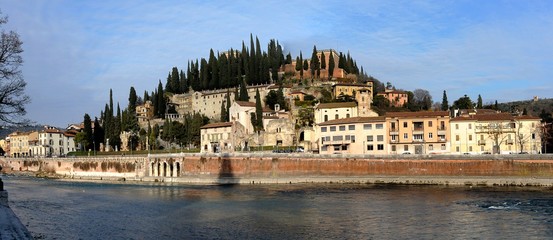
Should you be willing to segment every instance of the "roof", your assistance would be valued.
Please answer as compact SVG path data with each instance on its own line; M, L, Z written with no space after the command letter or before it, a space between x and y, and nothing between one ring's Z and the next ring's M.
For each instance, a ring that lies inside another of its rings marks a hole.
M362 87L366 87L370 86L370 85L358 83L337 83L333 85L333 87L338 86L351 86Z
M292 94L305 94L303 95L307 94L301 91L293 91L289 93Z
M322 103L316 106L316 109L333 108L344 108L357 107L357 104L354 102L334 102L332 103Z
M358 117L346 118L330 120L319 124L321 126L329 125L346 124L359 123L378 122L383 122L385 121L385 117L380 116L378 117Z
M417 112L387 112L385 116L388 117L409 117L413 118L426 117L442 117L449 116L449 112L447 111L419 111Z
M234 102L241 106L248 107L255 107L255 103L254 102L240 101L236 101Z
M229 127L233 125L233 123L231 122L221 122L217 123L213 123L202 126L200 129L216 128L225 127Z
M525 115L521 116L512 116L511 114L507 113L488 113L486 114L479 114L468 116L463 116L457 117L451 120L452 121L504 121L525 120L534 120L539 121L542 119L538 117L529 116Z

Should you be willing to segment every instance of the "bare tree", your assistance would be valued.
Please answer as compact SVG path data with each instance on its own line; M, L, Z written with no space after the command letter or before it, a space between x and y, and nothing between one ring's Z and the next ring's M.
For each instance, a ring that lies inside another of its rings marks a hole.
M527 144L531 136L531 134L532 133L523 131L523 126L522 122L518 121L516 121L516 139L517 143L519 146L520 147L519 152L524 152L524 145Z
M17 33L13 31L5 32L2 26L8 21L7 17L3 17L0 11L0 32L1 36L0 43L0 123L15 124L21 124L29 122L22 117L26 114L25 105L30 102L30 98L24 93L26 83L23 78L20 68L23 62L21 55L23 51L21 47L22 44Z
M509 130L509 125L507 124L502 124L502 122L490 122L487 127L486 131L488 135L488 136L493 142L493 153L495 154L499 154L502 152L501 151L500 147L507 138L508 136L509 135L505 133Z
M543 153L548 153L547 149L547 145L550 139L553 137L551 133L552 125L552 123L546 123L544 122L543 124L542 122L537 130L538 135L540 136L541 144L543 148Z

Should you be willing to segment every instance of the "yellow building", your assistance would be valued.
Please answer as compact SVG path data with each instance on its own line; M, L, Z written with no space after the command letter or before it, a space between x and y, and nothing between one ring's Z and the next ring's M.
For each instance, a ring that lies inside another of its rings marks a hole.
M336 102L334 103L322 103L317 105L314 110L314 124L317 124L331 120L346 118L357 117L358 115L358 110L356 102Z
M369 90L369 94L372 98L373 86L373 82L369 81L365 84L351 83L336 83L333 87L333 93L335 98L339 98L341 96L346 96L355 97L356 93L357 93L361 90Z
M21 132L17 131L10 134L9 133L10 143L10 156L13 157L27 157L31 156L31 154L29 146L29 132Z
M484 154L491 153L500 154L521 153L519 152L539 153L541 148L540 129L540 118L528 116L513 116L508 113L488 113L486 114L478 114L457 117L451 120L451 133L452 139L451 143L452 153L463 154Z
M446 129L449 125L449 112L445 111L439 111L435 112L388 112L386 115L386 122L389 133L390 147L390 154L440 154L449 153L450 149L449 136L449 131Z

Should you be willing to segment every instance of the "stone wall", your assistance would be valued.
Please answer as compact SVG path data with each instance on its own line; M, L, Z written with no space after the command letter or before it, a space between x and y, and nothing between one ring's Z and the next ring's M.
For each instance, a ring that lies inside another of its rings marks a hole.
M277 182L288 179L322 178L327 179L361 178L385 176L398 177L440 177L445 179L462 177L523 178L527 179L538 178L550 179L553 185L553 156L543 155L460 156L427 155L417 156L371 156L353 155L349 156L290 154L187 154L153 155L149 157L139 157L103 158L17 159L5 158L0 160L4 166L15 171L48 172L70 177L97 178L125 178L129 180L188 182L208 182L215 183L223 179L232 179L234 183L260 179Z

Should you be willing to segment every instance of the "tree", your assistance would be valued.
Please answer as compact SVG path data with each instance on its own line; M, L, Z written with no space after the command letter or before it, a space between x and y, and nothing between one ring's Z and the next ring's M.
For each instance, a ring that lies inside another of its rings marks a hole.
M442 100L441 109L443 111L447 111L449 108L447 96L445 89L443 92L443 96Z
M249 101L249 98L246 86L246 84L245 80L243 80L241 85L240 86L239 100L242 101Z
M464 96L455 101L454 102L452 106L453 108L460 109L472 109L474 108L474 104L469 97L465 94Z
M102 126L100 124L98 118L95 118L94 124L93 135L93 140L94 148L97 152L99 150L99 146L101 142L102 144L104 137L104 130Z
M328 79L331 80L332 78L335 66L335 62L334 58L333 53L334 52L330 51L329 61L328 72Z
M316 76L317 78L319 77L317 73L319 73L320 69L320 64L319 59L317 55L317 51L316 46L314 46L310 64L311 73L311 77L313 80Z
M80 144L80 150L85 151L87 145L89 145L89 142L87 140L86 133L84 132L78 132L75 137L74 140L74 141L76 144Z
M2 122L10 124L24 124L29 122L22 117L26 114L25 105L30 102L30 98L24 93L26 83L23 78L20 68L23 62L21 55L23 51L22 46L22 42L19 38L19 35L13 31L6 32L2 26L8 21L7 17L2 17L1 12L0 13L0 32L1 36L0 43L0 123Z
M226 122L228 118L228 113L226 109L225 102L222 102L221 104L220 117L220 121L222 122Z
M321 52L321 58L320 65L320 69L326 69L327 65L326 67L326 57L324 52Z
M261 100L259 91L257 88L255 97L256 101L255 108L256 120L256 124L255 126L257 130L262 130L263 128L263 112Z
M476 108L478 109L482 109L483 105L482 98L480 94L479 93L477 100L477 104Z
M427 110L431 109L432 102L432 98L430 94L427 90L421 89L415 89L413 93L413 99L414 103L418 109L423 110Z
M295 70L300 72L300 79L303 79L303 64L302 53L300 50L300 53L299 57L296 58L296 66Z
M85 113L84 118L83 124L84 126L84 140L86 141L86 145L82 145L85 147L85 150L88 150L93 148L93 136L91 119L89 115Z

